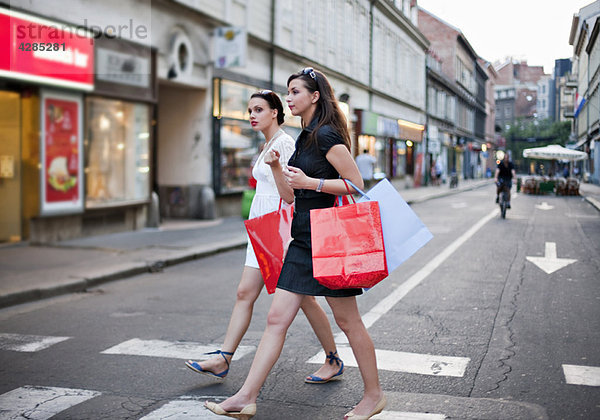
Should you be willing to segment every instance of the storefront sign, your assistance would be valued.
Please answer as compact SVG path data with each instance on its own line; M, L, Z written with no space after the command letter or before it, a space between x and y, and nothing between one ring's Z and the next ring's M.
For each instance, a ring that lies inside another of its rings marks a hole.
M42 121L41 154L40 158L41 168L41 215L83 212L83 181L82 130L82 98L78 95L69 95L43 90L41 96L41 111Z
M378 115L372 112L364 110L356 110L361 112L361 134L365 134L374 136L378 136Z
M220 27L215 29L215 68L243 67L245 66L247 51L247 33L245 28L241 27Z
M364 110L358 110L361 114L361 134L366 134L374 136L383 137L399 138L399 129L397 121L394 119L388 118L372 112Z
M404 120L399 119L398 123L400 131L400 138L407 140L410 140L414 142L421 142L423 137L423 133L425 128L423 125Z
M4 77L18 79L64 87L86 90L93 90L94 66L94 38L87 30L80 28L74 28L69 26L6 9L0 9L0 43L3 47L0 53L0 77Z
M399 138L399 128L398 124L396 120L380 116L379 115L378 122L378 135L384 137Z
M401 119L394 119L383 116L370 111L362 110L357 110L357 114L360 115L361 125L361 130L360 134L365 134L380 137L386 137L398 139L409 140L416 142L421 142L423 137L423 132L426 126Z
M150 78L151 74L150 59L148 58L122 53L103 48L97 48L97 79L120 84L146 88L150 86Z
M441 145L438 139L436 139L430 138L428 142L428 149L429 153L434 154L439 154L441 150Z

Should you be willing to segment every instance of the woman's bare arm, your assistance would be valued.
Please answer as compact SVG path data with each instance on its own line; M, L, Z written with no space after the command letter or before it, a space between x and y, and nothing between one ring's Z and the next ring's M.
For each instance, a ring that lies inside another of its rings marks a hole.
M348 179L360 189L364 188L363 180L354 160L347 149L344 145L339 144L332 147L327 153L326 158L332 165L340 175L341 178ZM294 189L308 189L315 190L319 187L320 180L317 178L308 177L301 169L288 166L288 171L284 174L289 185ZM321 191L327 193L334 195L343 195L348 193L346 186L342 179L328 179L323 182ZM354 192L353 188L349 186L350 192Z

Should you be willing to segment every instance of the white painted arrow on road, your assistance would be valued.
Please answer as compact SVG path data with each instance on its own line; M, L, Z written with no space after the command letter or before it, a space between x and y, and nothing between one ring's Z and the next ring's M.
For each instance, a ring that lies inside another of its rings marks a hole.
M542 204L540 205L536 205L535 207L541 210L550 210L554 208L554 206L548 205L547 202L542 202Z
M548 274L550 274L577 261L576 259L559 258L557 257L556 242L545 242L545 257L535 257L527 256L526 258Z

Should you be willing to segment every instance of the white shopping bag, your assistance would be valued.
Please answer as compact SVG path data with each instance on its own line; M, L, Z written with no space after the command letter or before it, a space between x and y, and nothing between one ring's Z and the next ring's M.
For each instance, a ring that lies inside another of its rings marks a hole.
M387 265L389 274L422 247L433 237L431 233L401 196L387 179L383 179L357 201L367 201L374 200L379 202Z

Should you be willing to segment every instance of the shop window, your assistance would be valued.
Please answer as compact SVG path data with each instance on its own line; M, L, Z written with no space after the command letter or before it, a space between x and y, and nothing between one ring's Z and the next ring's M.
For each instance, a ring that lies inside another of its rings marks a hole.
M406 142L401 140L395 140L395 150L396 154L395 159L396 160L395 165L396 170L395 171L395 176L402 177L406 175L407 150Z
M215 94L213 108L213 114L218 120L220 147L215 153L220 152L220 170L218 192L222 194L239 192L248 188L248 183L254 161L258 155L260 145L265 141L262 133L254 131L249 123L247 107L249 99L253 93L257 92L260 88L232 81L215 79ZM299 134L301 125L300 117L292 117L284 98L280 97L284 106L285 122L282 128L294 138Z
M384 179L387 175L387 167L386 162L389 161L387 153L389 153L386 140L382 138L376 138L374 145L375 152L375 156L377 160L374 170L374 179Z
M86 164L86 206L90 208L108 205L115 205L148 200L150 191L150 149L149 145L150 135L149 106L143 104L97 98L86 98L86 131L85 142Z
M244 121L228 119L223 119L220 131L221 147L221 190L223 193L241 191L248 188L248 180L250 177L253 163L258 154L259 147L259 143L263 141L262 135L254 131L248 121Z

